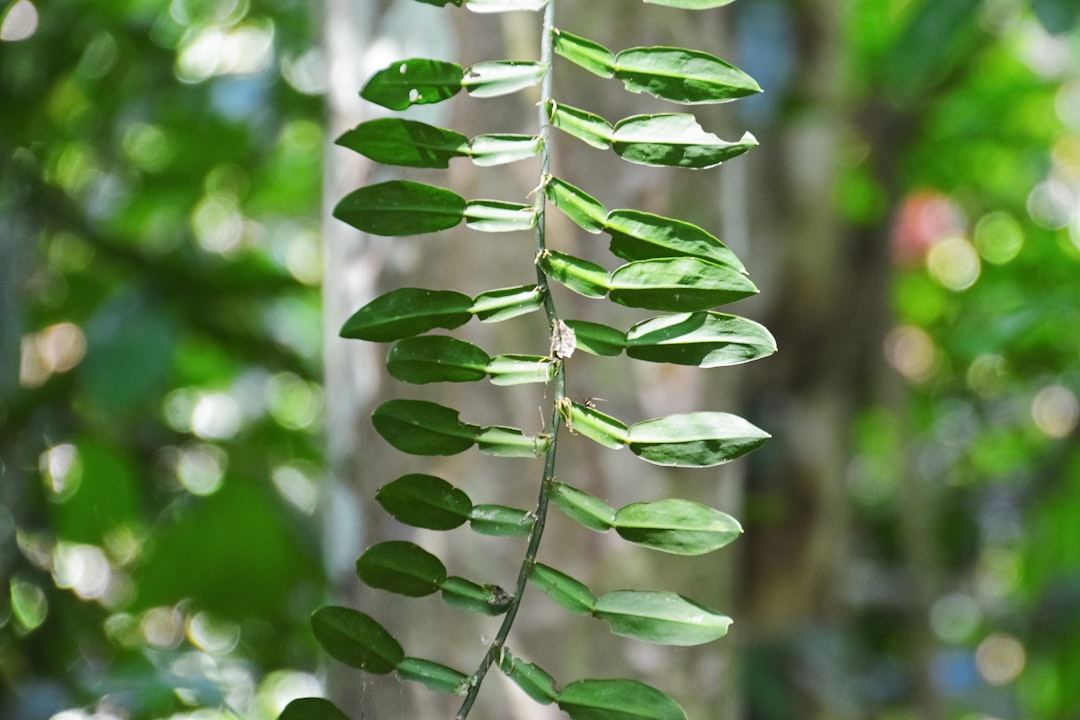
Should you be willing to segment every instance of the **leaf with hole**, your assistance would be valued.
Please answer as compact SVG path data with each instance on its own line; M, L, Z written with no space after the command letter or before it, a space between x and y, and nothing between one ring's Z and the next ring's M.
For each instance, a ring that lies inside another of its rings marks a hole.
M446 568L438 558L413 543L404 541L387 541L371 546L356 562L356 573L364 583L372 587L411 597L421 597L434 593L447 576Z
M515 508L491 504L475 505L470 515L470 526L475 532L486 535L505 537L523 537L528 536L532 529L535 519L532 513Z
M497 616L506 612L511 602L512 598L507 592L497 585L487 584L482 585L457 576L449 576L440 586L443 600L449 604L467 611L479 613L491 616Z
M315 697L296 698L288 703L276 720L349 720L349 718L327 699Z
M683 414L677 414L637 423L629 427L626 440L632 452L646 461L660 465L686 467L707 467L722 464L759 447L771 436L740 417L722 412L694 412Z
M369 616L349 608L334 606L324 606L314 612L311 619L314 634L319 643L328 654L346 665L376 674L388 674L404 659L404 653L400 645L385 629Z
M489 61L475 64L466 71L461 84L471 96L479 98L489 98L513 93L538 84L548 69L543 63L523 61Z
M404 110L413 105L437 103L452 97L461 90L464 72L458 64L427 58L413 58L392 63L386 68L375 73L368 81L361 92L362 98L392 110Z
M383 403L372 413L372 422L377 432L391 445L402 452L417 455L453 455L471 448L482 428L460 422L458 411L427 401L396 399Z
M702 169L716 166L755 147L758 143L751 133L745 133L739 141L729 142L705 131L697 122L693 115L678 113L629 116L615 125L610 136L611 147L617 155L630 162L646 165Z
M487 353L474 345L448 336L430 335L402 339L391 348L388 354L386 364L389 374L399 380L415 384L425 384L435 382L470 382L484 379L487 375L487 367L491 360Z
M463 695L468 685L469 677L463 673L438 663L424 659L407 657L402 660L396 667L396 673L400 679L419 682L434 691L455 695Z
M434 186L405 180L392 180L360 188L346 195L333 209L333 216L364 232L384 236L403 236L430 233L454 227L461 222L467 207L466 201L454 192Z
M676 701L660 691L635 680L619 679L591 679L578 681L567 686L559 693L556 701L561 709L569 715L572 720L686 720L686 714Z
M407 474L380 488L376 494L376 500L392 516L399 521L410 526L435 530L449 530L463 525L472 511L473 505L467 494L441 478L425 474Z
M604 532L615 526L616 511L602 500L584 491L564 483L556 482L551 485L550 501L561 511L569 517L588 529L600 532Z
M627 354L632 358L652 362L661 362L709 368L739 364L771 355L777 350L774 338L764 326L742 317L707 311L663 316L643 321L631 327L626 334Z
M595 606L596 598L586 585L558 570L542 563L536 563L530 572L529 581L536 587L565 609L575 614L583 615L590 614Z
M680 646L691 646L710 642L725 635L732 621L729 617L715 613L675 593L665 592L622 590L605 594L597 599L593 615L607 622L614 634L657 644Z
M450 159L469 155L469 140L463 135L455 131L434 126L421 122L397 118L380 118L362 123L343 134L336 140L336 144L356 151L374 161L392 165L420 168L448 168Z
M674 554L692 556L705 554L726 546L737 538L742 532L740 524L732 517L720 511L689 500L669 498L653 502L634 503L621 508L615 513L613 524L618 534L627 541L657 550Z
M378 342L394 341L421 334L437 328L454 329L468 322L472 318L474 300L458 292L413 288L398 288L376 298L361 308L348 319L340 331L340 337Z
M611 272L609 297L613 301L624 306L675 312L701 310L736 301L757 293L757 288L745 275L730 268L694 257L678 257L634 261Z
M715 237L698 226L679 220L634 210L612 210L605 218L601 228L611 236L610 250L613 254L627 261L686 256L696 257L729 267L744 274L746 268L727 247Z

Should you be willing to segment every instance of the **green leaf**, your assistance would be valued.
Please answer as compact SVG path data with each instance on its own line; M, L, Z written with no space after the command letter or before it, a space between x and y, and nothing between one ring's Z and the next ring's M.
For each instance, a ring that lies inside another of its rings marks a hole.
M595 606L596 598L586 585L560 571L541 563L535 563L528 578L531 583L565 609L575 614L584 615L590 614Z
M474 506L467 494L441 478L424 474L407 474L380 488L376 494L376 499L389 514L399 521L410 526L435 530L449 530L460 526L466 521Z
M372 546L356 561L356 571L359 578L369 586L409 597L421 597L434 593L447 576L446 568L438 558L413 543L404 541L387 541Z
M427 401L396 399L382 404L372 413L372 422L377 432L391 445L402 452L418 455L452 455L470 449L482 428L460 422L458 411Z
M725 546L737 538L743 532L740 524L732 517L715 509L688 500L678 499L665 499L656 502L631 504L622 508L615 514L613 523L618 534L630 542L665 552L682 555L699 555L708 553Z
M612 449L618 449L624 447L627 443L627 426L617 419L600 412L594 408L571 401L567 401L560 407L560 411L570 431L584 436L605 447Z
M450 159L471 154L467 138L458 132L429 125L421 122L397 118L381 118L361 123L355 128L344 133L336 140L336 144L356 151L377 162L400 166L422 168L448 168Z
M533 206L492 200L473 200L467 202L463 214L468 227L475 230L485 232L507 232L529 230L535 225L536 213Z
M460 7L463 3L464 0L416 0L421 3L433 5L435 6L444 7L449 4Z
M533 514L519 509L499 505L481 504L475 505L470 515L470 526L475 532L486 535L505 537L523 537L528 536L532 529L535 519Z
M626 333L627 354L632 358L652 362L663 362L707 368L739 364L770 355L776 351L775 339L764 326L742 317L711 312L695 312L653 318L634 325Z
M591 679L579 681L566 686L559 694L556 701L561 709L569 715L572 720L686 720L685 712L673 699L656 689L634 680L614 679Z
M745 272L744 266L730 250L714 236L699 227L683 221L634 210L613 210L604 219L602 229L611 236L610 250L613 254L628 261L684 256L696 257L729 267L739 272Z
M286 706L278 717L278 720L349 720L349 718L332 703L324 698L308 697L293 700Z
M433 104L448 99L460 91L464 77L464 70L458 64L425 58L413 58L392 63L386 68L375 73L369 80L361 92L361 97L392 110L404 110L415 104Z
M593 613L597 617L607 622L614 634L657 644L681 646L691 646L710 642L725 635L732 621L729 617L715 613L675 593L663 592L622 590L605 594L597 600Z
M585 527L598 532L605 532L615 526L616 511L602 500L575 487L560 482L556 482L551 485L550 500L556 507L569 517Z
M615 125L610 136L611 146L617 155L628 161L640 164L656 166L684 167L698 169L713 167L727 160L744 153L758 144L752 134L746 132L738 142L726 142L706 131L699 125L693 115L677 113L665 113L652 115L639 115L626 118Z
M603 298L608 292L609 274L602 266L567 254L548 250L539 256L538 264L545 274L573 291L590 298Z
M595 355L612 357L620 355L625 346L625 335L620 331L601 324L580 320L565 320L566 324L575 331L578 348Z
M717 8L730 4L733 0L643 0L647 4L653 4L671 7L695 10Z
M406 657L397 665L396 670L398 677L402 679L420 682L433 691L456 695L463 695L467 689L469 677L465 674L441 664L422 659Z
M489 98L513 93L538 84L545 75L547 68L543 63L523 61L493 61L475 64L468 69L460 85L471 95L478 98Z
M492 616L500 615L506 612L511 602L512 598L507 592L497 585L487 584L481 585L457 576L450 576L440 586L443 600L449 604L471 612L476 612Z
M607 48L593 41L556 28L553 38L553 49L559 55L594 74L604 78L612 78L615 62L615 55Z
M379 296L361 308L346 321L340 332L340 337L378 342L389 342L420 334L436 328L454 329L471 320L474 301L466 295L450 291L429 290L417 288L400 288Z
M542 435L534 436L525 435L520 429L510 427L492 426L481 429L475 438L480 451L486 454L501 457L529 458L541 455L546 451L550 441L547 437Z
M722 59L703 52L677 47L639 47L622 51L615 57L614 76L623 81L627 90L636 93L645 92L658 98L684 104L713 103L724 102L761 92L761 88L750 76Z
M448 336L434 335L405 338L394 345L389 352L386 363L389 374L398 380L416 384L423 384L435 382L469 382L484 379L487 374L487 366L492 360L483 350L469 343Z
M613 129L610 123L600 116L570 106L557 104L553 101L548 101L547 109L550 120L554 126L593 147L600 149L608 149L611 145Z
M556 365L550 358L533 355L504 354L493 357L486 368L492 384L499 386L506 386L530 383L546 383L552 379L556 370Z
M628 443L632 452L648 462L661 465L687 467L706 467L721 464L760 447L771 436L738 416L717 412L695 412L668 416L633 424L628 431Z
M472 301L469 311L474 314L483 322L497 322L513 318L517 316L538 310L543 306L543 297L541 289L535 285L525 285L488 291L476 296Z
M499 668L531 698L539 704L549 704L556 700L558 694L555 681L551 675L534 664L522 661L504 648L499 657Z
M474 137L468 144L467 154L475 165L483 167L494 166L512 162L537 156L540 152L543 145L541 138L536 136L508 134L484 134Z
M559 210L583 229L595 235L603 230L607 211L605 207L597 200L578 188L556 177L549 177L545 185L545 195Z
M453 227L461 222L468 205L463 198L449 190L425 184L402 180L393 180L360 188L346 195L333 209L333 216L364 232L384 236L403 236L435 232Z
M467 0L466 7L472 11L478 13L499 13L513 11L534 11L542 9L547 5L548 0Z
M349 608L334 606L324 606L314 612L311 619L314 634L319 643L328 654L344 664L376 674L388 674L404 659L404 653L400 645L385 629L369 616Z
M745 275L726 267L694 257L679 257L635 261L616 269L611 274L609 297L612 301L626 306L667 311L687 311L700 310L732 302L755 294L758 290Z

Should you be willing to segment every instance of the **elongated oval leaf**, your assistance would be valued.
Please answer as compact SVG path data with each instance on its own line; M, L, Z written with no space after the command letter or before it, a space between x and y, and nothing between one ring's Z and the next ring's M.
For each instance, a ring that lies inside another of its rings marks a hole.
M458 411L427 401L396 399L382 404L372 413L372 422L377 432L394 447L403 452L418 455L452 455L470 449L482 428L460 422Z
M711 312L696 312L653 318L634 325L626 333L627 353L630 357L651 362L663 362L707 368L739 364L770 355L776 351L775 339L763 325L741 317Z
M536 11L544 8L549 0L467 0L466 7L470 10L477 13L500 13L514 11Z
M487 291L476 296L471 303L470 312L474 314L483 322L497 322L509 319L538 310L543 306L543 295L541 289L534 284Z
M410 526L438 530L450 530L465 523L474 506L467 494L441 478L424 474L407 474L380 488L376 494L376 499L389 514L399 521Z
M610 137L612 149L623 159L640 164L658 166L683 167L698 169L713 167L729 159L744 153L758 144L752 134L746 132L738 142L725 141L706 131L699 125L693 115L677 113L654 114L627 117L615 125Z
M578 681L567 686L560 692L556 701L561 709L569 715L572 720L686 720L686 714L676 701L658 690L635 680L613 679L591 679Z
M498 505L482 504L475 505L470 515L470 527L476 532L481 534L504 537L523 537L528 536L532 529L535 518L531 513L519 509Z
M400 236L430 233L454 227L462 221L466 208L466 200L449 190L426 184L402 180L393 180L360 188L346 195L333 209L333 216L364 232L385 236Z
M336 140L336 144L356 151L377 162L399 166L423 168L448 168L450 159L464 156L469 153L467 137L455 131L437 127L416 121L397 118L381 118L361 123L355 128L344 133Z
M660 501L627 505L615 513L613 523L618 534L630 542L668 553L691 556L705 554L725 546L737 538L743 532L740 524L732 517L720 511L692 501L680 499L665 499Z
M615 510L602 500L584 491L564 483L557 482L552 484L550 499L553 504L566 515L580 524L589 529L600 532L604 532L614 527L616 515Z
M538 264L545 274L570 289L586 297L595 298L602 298L608 293L609 274L602 266L567 254L554 251L546 251L540 256Z
M465 610L492 616L500 615L506 612L513 597L497 585L487 584L481 585L463 578L455 576L450 576L441 585L442 597L445 602Z
M386 364L389 374L399 380L416 384L423 384L435 382L469 382L484 379L487 374L487 366L491 359L483 350L471 344L448 336L435 335L406 338L395 344L389 351Z
M664 592L622 590L605 594L597 600L593 613L597 617L607 622L614 634L658 644L681 646L691 646L710 642L725 635L732 621L729 617L715 613L675 593Z
M413 105L438 103L455 95L460 91L464 77L464 70L458 64L426 58L413 58L392 63L386 68L375 73L369 80L361 92L362 98L393 110L404 110Z
M404 541L387 541L371 546L356 562L356 573L364 583L372 587L411 597L421 597L434 593L447 576L446 568L438 558L413 543Z
M476 64L470 67L465 74L461 84L471 96L479 98L489 98L513 93L538 84L548 70L544 63L524 61L490 61Z
M533 355L504 354L493 357L486 368L492 384L499 386L506 386L530 383L546 383L552 379L557 368L551 358Z
M595 355L612 357L620 355L625 346L625 335L620 331L598 323L579 320L567 320L566 324L575 331L578 348Z
M699 227L683 221L634 210L620 210L612 210L605 218L602 229L611 236L610 250L613 254L628 261L668 257L690 256L696 257L729 267L739 272L745 272L745 268L733 252L715 237Z
M475 165L483 167L500 165L537 156L540 152L543 144L541 138L533 136L510 134L483 134L472 138L468 145L467 154Z
M549 101L547 108L550 120L554 126L593 147L600 149L608 149L611 145L613 129L610 123L602 117L583 110Z
M590 614L595 606L596 598L586 585L564 573L542 563L536 563L530 572L529 581L565 609L575 614L584 615Z
M741 70L721 59L707 53L678 47L641 47L620 51L614 60L614 76L623 81L628 91L637 93L644 92L659 98L683 104L711 103L724 102L761 92L760 86Z
M647 4L652 4L685 9L693 9L695 10L717 8L730 4L733 0L643 0Z
M570 401L559 409L567 423L568 429L572 432L583 435L603 446L612 449L619 449L626 445L628 427L617 419L600 412L595 408Z
M472 229L484 232L507 232L529 230L535 225L536 216L535 209L531 206L521 204L490 200L473 200L467 202L463 213L467 226Z
M583 229L590 233L597 234L603 230L608 212L600 202L583 191L567 182L556 177L550 177L545 184L545 193L547 197L563 213Z
M562 30L554 30L553 49L559 55L579 66L603 78L611 78L614 72L615 56L609 49L593 41Z
M314 635L325 651L339 661L352 667L365 670L374 674L388 674L404 659L404 653L399 643L380 625L368 615L349 608L334 606L324 606L314 612L311 619Z
M552 676L534 664L523 661L516 657L506 649L499 655L499 666L502 672L506 675L533 700L541 704L551 704L557 696L556 684Z
M512 457L521 458L538 457L546 451L550 441L548 437L543 435L533 436L526 435L519 429L510 427L493 426L482 429L475 438L479 450L486 454L501 457Z
M441 7L445 7L447 5L453 5L459 7L463 4L464 0L417 0L417 2Z
M348 319L340 331L340 337L379 342L389 342L420 334L436 328L453 329L471 320L474 301L467 296L457 292L409 288L400 288L379 296L361 308Z
M469 677L461 672L435 662L423 659L406 657L396 666L396 673L401 679L420 682L433 691L456 695L462 695L467 689Z
M276 720L349 720L349 718L327 699L312 697L293 699L283 710Z
M661 465L688 467L706 467L721 464L760 447L771 436L740 417L726 413L714 412L696 412L668 416L633 424L628 431L628 443L631 451L646 461Z
M612 301L626 306L668 311L688 311L701 310L736 301L756 293L757 289L745 275L729 268L693 257L679 257L635 261L616 269L611 274L609 297Z

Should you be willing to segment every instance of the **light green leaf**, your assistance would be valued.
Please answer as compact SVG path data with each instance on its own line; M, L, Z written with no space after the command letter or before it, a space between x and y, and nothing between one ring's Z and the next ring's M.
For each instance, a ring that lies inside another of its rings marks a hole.
M619 449L626 445L628 427L616 418L603 414L594 408L571 401L569 401L560 406L560 411L570 431L574 433L583 435L603 446L612 449Z
M472 316L474 300L460 293L416 288L400 288L379 296L361 308L348 319L340 331L340 337L379 342L393 341L420 334L436 328L453 329L467 323Z
M549 358L533 355L505 354L494 356L486 367L491 383L498 386L506 386L530 383L546 383L553 378L556 368L555 363Z
M400 166L423 168L448 168L450 159L464 156L469 153L467 138L462 134L416 121L397 118L380 118L362 123L355 128L344 133L336 140L336 144L356 151L377 162Z
M364 583L372 587L411 597L421 597L434 593L447 576L446 568L438 558L413 543L404 541L389 541L375 544L362 554L356 563L356 573Z
M548 69L543 63L523 61L490 61L476 64L470 67L460 84L471 95L478 98L489 98L513 93L538 84Z
M395 448L406 453L418 455L453 455L471 448L482 428L463 423L458 419L459 411L426 401L395 399L381 405L372 413L372 422L377 432Z
M467 494L441 478L424 474L407 474L380 488L376 494L376 500L392 517L409 526L438 530L450 530L463 524L471 513L473 505Z
M602 229L611 236L610 250L613 254L628 261L667 257L690 256L708 260L744 273L745 269L734 253L712 235L699 227L683 221L634 210L613 210L604 219Z
M470 312L474 314L483 322L497 322L513 318L517 316L538 310L543 306L543 295L539 287L535 285L525 285L488 291L476 296L471 303Z
M396 670L398 677L402 679L420 682L433 691L456 695L462 695L467 691L469 676L444 665L423 659L406 657L397 665Z
M565 105L558 104L553 101L548 101L547 109L549 118L554 126L593 147L600 149L608 149L611 145L613 129L609 122L601 117L592 113Z
M704 130L697 122L693 115L678 113L666 113L651 115L639 115L626 118L615 125L610 136L611 148L623 159L640 164L658 166L684 167L698 169L713 167L754 147L758 144L752 134L746 132L738 142L727 142Z
M577 65L603 78L612 78L615 61L615 55L607 48L593 41L556 28L554 32L553 48L556 53Z
M541 563L536 563L531 570L529 577L530 582L564 608L573 613L581 615L590 614L595 606L596 599L588 587L579 581L551 567Z
M434 335L407 338L396 343L389 352L386 364L389 374L399 380L416 384L423 384L435 382L469 382L484 379L487 374L487 366L491 359L483 350L469 343L448 336Z
M543 435L533 436L527 436L520 429L509 427L494 426L483 428L476 436L476 440L479 450L486 454L501 457L528 458L537 457L545 452L550 442L548 437Z
M622 508L615 514L613 523L618 534L630 542L673 554L686 555L699 555L708 553L725 546L737 538L743 532L740 524L732 517L715 509L688 500L678 499L665 499L656 502L631 504Z
M475 230L485 232L507 232L529 230L535 225L536 215L534 207L527 205L490 200L473 200L467 202L463 214L468 227Z
M735 301L755 294L758 290L745 275L729 268L694 257L678 257L635 261L616 269L611 275L609 296L612 301L626 306L667 311L687 311L700 310Z
M392 110L404 110L413 105L437 103L452 97L460 91L464 77L464 70L458 64L425 58L413 58L392 63L386 68L375 73L369 80L361 92L361 97Z
M311 619L314 636L327 653L344 664L376 674L388 674L404 659L404 653L400 645L385 629L369 616L349 608L334 606L324 606L314 612Z
M614 76L623 81L627 90L634 93L644 92L659 98L683 104L714 103L728 101L762 91L754 80L739 69L719 58L703 52L677 47L640 47L621 51L614 59Z
M324 698L307 697L292 700L282 711L277 720L349 720L349 718L332 703Z
M625 336L622 332L604 325L587 321L577 320L565 320L566 324L575 331L578 348L595 355L612 357L620 355L625 346Z
M597 200L578 188L556 177L550 177L545 184L545 195L563 213L583 229L596 235L604 229L604 223L608 213L605 207Z
M634 424L629 428L627 440L632 452L648 462L662 465L686 467L706 467L721 464L760 447L771 436L738 416L717 412L695 412L668 416Z
M499 165L533 157L539 154L543 144L541 138L534 136L507 134L485 134L474 137L469 143L466 153L475 165L483 167Z
M534 664L522 661L504 648L499 657L499 668L531 698L538 703L546 705L552 703L557 697L556 683L551 675Z
M333 216L364 232L385 236L402 236L429 233L451 228L460 223L466 209L466 200L449 190L420 183L402 180L393 180L360 188L346 195L333 209Z
M559 694L556 701L561 709L569 715L572 720L686 720L685 712L673 699L656 689L634 680L612 679L591 679L579 681L566 686Z
M477 13L499 13L513 11L536 11L544 8L549 0L467 0L466 7L470 10Z
M680 646L691 646L710 642L725 635L732 621L729 617L715 613L675 593L664 592L622 590L605 594L597 600L593 613L596 617L608 622L614 634L657 644Z
M603 298L608 292L609 274L602 266L576 257L555 251L545 251L539 258L538 264L545 274L570 289L586 297L595 298Z
M485 504L475 505L470 515L470 526L475 532L486 535L506 537L526 537L531 532L535 518L531 513L518 509L499 505Z
M450 576L440 586L443 600L449 604L471 612L476 612L491 616L501 615L507 611L512 598L507 592L497 585L487 584L481 585L463 578L455 576Z
M566 515L588 529L604 533L615 525L616 511L602 500L575 487L560 482L556 482L551 485L550 501Z
M770 355L776 351L775 339L764 326L745 318L709 311L663 316L640 322L629 329L626 334L627 353L630 357L651 362L663 362L707 368L739 364Z
M721 7L729 4L735 0L643 0L647 4L653 4L671 7L687 9L708 9Z

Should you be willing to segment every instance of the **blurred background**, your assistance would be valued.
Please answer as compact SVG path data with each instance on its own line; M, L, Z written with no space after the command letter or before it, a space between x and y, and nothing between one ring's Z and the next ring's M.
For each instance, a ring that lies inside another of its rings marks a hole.
M558 25L614 48L676 44L720 54L758 79L764 95L698 111L704 126L731 140L749 128L762 146L714 171L677 173L629 166L567 138L555 138L553 171L604 202L678 217L712 230L741 256L762 294L733 308L772 329L781 352L744 368L703 371L585 359L570 368L570 392L627 421L695 408L734 410L775 435L762 451L716 471L664 472L567 436L558 474L615 505L673 495L713 504L742 520L746 535L717 555L670 563L553 517L545 554L598 592L631 586L678 590L735 618L730 637L700 649L640 648L530 595L512 645L565 682L591 675L643 677L672 693L697 720L879 719L890 720L1063 720L1080 717L1080 10L1074 0L750 0L696 15L622 0L559 3ZM325 663L309 631L308 614L327 601L361 607L391 628L409 652L471 672L495 626L428 600L404 600L358 589L351 565L367 543L411 534L373 507L374 490L408 469L443 475L479 501L531 506L539 465L474 457L415 461L387 450L366 419L383 396L427 397L460 408L468 421L540 430L543 389L404 388L383 378L383 348L336 338L341 321L377 293L404 284L477 292L531 281L532 238L447 232L419 240L367 238L327 216L348 189L401 172L371 166L331 142L343 130L377 113L356 95L366 76L396 59L424 55L461 62L537 56L536 14L481 15L404 0L97 0L6 0L0 10L0 717L15 720L271 720L293 696L329 694L354 718L451 718L455 703ZM462 576L510 585L523 547L459 531L411 535ZM457 99L412 115L465 132L535 132L535 95L492 100ZM555 97L613 119L662 107L558 61ZM538 170L528 162L493 171L464 166L416 176L466 195L525 202ZM487 352L548 352L542 319L464 329ZM474 716L534 720L561 716L493 677ZM604 245L552 215L552 244L606 264ZM566 314L625 327L633 320L567 294L556 298Z

